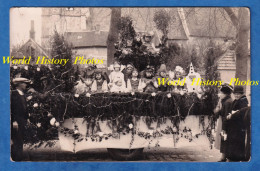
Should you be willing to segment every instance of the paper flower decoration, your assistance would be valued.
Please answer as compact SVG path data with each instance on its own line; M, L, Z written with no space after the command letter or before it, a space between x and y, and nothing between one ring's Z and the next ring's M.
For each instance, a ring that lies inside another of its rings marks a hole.
M131 124L133 123L129 124L129 128L132 129L133 128L133 124Z
M57 119L53 118L50 120L50 123L53 127L55 124L56 120Z
M173 127L173 132L177 132L177 128L175 127Z
M60 126L60 123L59 122L55 122L55 126L58 127Z
M27 99L28 101L32 99L32 96L28 96Z
M182 75L184 71L182 67L178 66L176 66L175 70L176 72L180 72Z

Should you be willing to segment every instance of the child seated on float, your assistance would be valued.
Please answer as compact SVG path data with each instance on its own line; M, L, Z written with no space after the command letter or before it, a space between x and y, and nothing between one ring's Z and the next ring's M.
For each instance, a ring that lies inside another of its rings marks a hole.
M141 88L143 89L143 93L144 92L152 93L157 91L157 90L155 86L157 80L155 80L154 75L154 68L151 66L147 66L146 70L144 71L144 75L142 79L141 80Z
M124 75L121 71L121 65L117 62L115 62L113 66L114 67L114 71L110 73L109 78L110 82L109 84L110 92L124 92L128 91L126 89L126 84L124 80Z
M131 78L127 80L127 88L129 92L139 92L137 91L141 92L143 91L142 86L141 88L142 84L141 79L138 78L138 71L135 67L132 72L132 76Z
M158 90L159 91L163 92L167 91L168 87L167 80L166 82L167 78L167 74L166 65L164 64L162 64L159 69L157 75L156 80L154 84L155 86ZM159 78L160 80L160 85L159 82Z
M96 69L94 75L94 79L91 89L92 92L96 92L98 93L103 92L107 92L108 90L108 81L107 81L108 79L105 72L104 74L101 69Z

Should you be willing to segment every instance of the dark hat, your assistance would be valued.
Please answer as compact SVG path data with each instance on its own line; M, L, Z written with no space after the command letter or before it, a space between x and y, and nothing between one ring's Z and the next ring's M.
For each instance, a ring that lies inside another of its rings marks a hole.
M234 93L233 91L234 95L236 93L243 94L244 93L244 89L243 86L235 86L234 89Z
M225 83L221 86L220 91L223 92L225 94L231 95L229 94L231 94L233 90L233 86L230 85L226 83Z

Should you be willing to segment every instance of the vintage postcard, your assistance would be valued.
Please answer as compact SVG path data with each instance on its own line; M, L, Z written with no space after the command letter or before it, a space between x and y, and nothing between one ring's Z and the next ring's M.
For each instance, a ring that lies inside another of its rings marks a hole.
M251 80L250 35L250 9L246 7L108 7L14 7L10 9L10 56L3 56L3 64L10 65L10 73L11 161L133 161L194 162L246 162L251 160L251 87L259 84L259 80Z

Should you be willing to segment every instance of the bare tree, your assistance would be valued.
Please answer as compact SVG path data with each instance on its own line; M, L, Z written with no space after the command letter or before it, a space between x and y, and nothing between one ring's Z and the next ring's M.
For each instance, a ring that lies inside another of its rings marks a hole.
M239 8L238 13L238 15L236 15L234 11L230 8L226 7L224 9L229 16L231 20L231 21L236 29L237 33L237 37L236 55L236 72L235 77L242 81L246 81L247 79L247 73L248 53L248 47L249 33L250 25L249 10L246 8Z
M108 66L113 63L115 50L114 44L118 41L119 32L118 25L119 21L120 23L121 13L121 8L112 8L111 15L110 27L107 42L107 64Z

